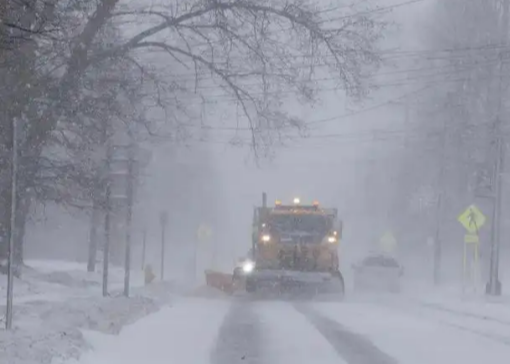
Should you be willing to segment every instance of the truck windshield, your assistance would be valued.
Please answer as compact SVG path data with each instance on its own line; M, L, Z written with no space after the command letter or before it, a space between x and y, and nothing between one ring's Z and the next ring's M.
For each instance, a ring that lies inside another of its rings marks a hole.
M301 215L293 214L270 215L268 223L270 230L280 233L302 232L316 234L326 234L331 228L331 221L327 216L314 214L305 214Z

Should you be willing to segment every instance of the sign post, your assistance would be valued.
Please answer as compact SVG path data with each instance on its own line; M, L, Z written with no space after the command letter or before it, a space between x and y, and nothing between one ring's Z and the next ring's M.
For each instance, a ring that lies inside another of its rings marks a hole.
M480 243L479 236L479 230L486 222L486 216L480 211L476 205L471 205L458 216L458 220L465 229L466 233L464 237L463 252L463 292L466 287L466 282L468 278L472 286L476 291L479 281L480 276L479 257L479 247Z
M164 278L165 254L165 244L166 246L165 237L165 233L166 227L168 223L168 212L163 210L160 214L161 236L161 265L160 278L163 282Z
M146 254L147 234L147 232L145 228L143 229L142 246L142 265L141 263L142 271L144 271L145 270Z

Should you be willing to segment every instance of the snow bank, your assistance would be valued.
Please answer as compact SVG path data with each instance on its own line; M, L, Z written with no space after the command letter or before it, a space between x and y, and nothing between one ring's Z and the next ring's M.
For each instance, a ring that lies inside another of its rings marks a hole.
M209 357L216 344L218 332L230 307L230 302L197 298L176 299L172 307L167 307L152 315L124 328L118 337L108 337L95 333L85 332L87 341L91 343L94 350L90 350L78 361L69 361L64 364L76 363L85 364L140 364L144 363L159 364L173 363L178 364L198 364L209 363Z
M123 274L122 270L113 268L110 277L110 297L101 297L100 273L88 273L83 265L67 262L37 262L24 270L22 279L15 279L14 315L13 320L14 328L12 332L0 331L0 364L49 364L57 360L64 361L74 358L78 358L88 345L82 334L82 330L92 330L110 334L117 334L123 326L129 324L150 313L154 312L170 301L171 296L176 289L168 282L157 283L144 287L140 285L141 272L132 272L133 280L130 298L122 297L121 292ZM5 309L5 277L0 277L0 296L2 300L0 322L4 325L3 313Z

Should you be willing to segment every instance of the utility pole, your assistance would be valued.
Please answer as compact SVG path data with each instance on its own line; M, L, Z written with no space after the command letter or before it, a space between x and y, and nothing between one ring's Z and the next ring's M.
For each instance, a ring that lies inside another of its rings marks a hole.
M108 139L107 143L106 162L105 185L105 207L104 230L103 266L102 291L104 297L108 296L108 281L109 259L111 232L111 169L112 147L111 143Z
M147 235L147 231L144 227L143 231L142 242L142 266L141 264L142 272L145 268L146 256L146 245Z
M497 100L498 100L496 118L494 124L494 138L496 146L496 156L494 166L494 199L491 226L490 272L489 281L486 287L486 293L490 295L497 296L501 295L502 288L499 278L500 231L502 188L501 180L503 171L505 151L504 144L502 137L502 123L503 93L504 87L503 83L504 61L503 53L500 50L499 59L499 76ZM503 0L503 6L502 21L500 29L500 40L502 44L506 44L508 40L510 0Z
M193 277L193 282L196 283L197 281L197 277L198 261L199 241L199 239L198 234L195 234L194 237L195 244L194 245L194 250L193 269L193 273L192 271Z
M132 214L134 198L134 190L133 186L134 182L134 150L135 146L132 134L130 133L129 137L130 139L128 149L127 193L127 200L126 223L126 235L125 239L126 243L125 252L125 266L124 289L124 296L129 297L130 276L131 264L131 244L132 222Z
M501 184L502 162L504 150L503 147L503 143L499 134L496 138L496 158L494 170L495 186L491 226L491 240L489 281L486 288L486 293L490 295L497 296L501 295L501 283L499 280L499 256L500 236L501 202L502 195L501 192Z
M435 232L433 249L434 247L433 264L433 281L436 286L441 283L441 269L442 253L441 228L443 201L445 193L444 188L444 176L446 172L446 149L449 132L448 127L448 120L445 118L443 122L443 127L441 144L440 167L437 183L436 211ZM451 97L449 97L447 102L451 102Z
M165 238L165 234L166 226L168 222L168 212L163 210L160 214L161 236L161 265L160 278L163 282L164 278L165 254L165 247L166 243Z
M17 119L13 117L12 122L12 132L11 136L12 140L11 173L11 191L10 216L9 237L8 260L8 282L7 291L6 314L6 329L11 331L12 327L13 306L14 262L14 251L16 232L16 221L17 199L18 148Z
M123 138L116 143L112 151L111 162L110 175L112 179L112 192L110 199L114 207L115 227L116 257L118 260L122 255L122 251L120 242L124 239L124 295L129 296L130 273L131 259L131 236L132 214L133 197L134 151L134 141L129 130L127 138ZM120 138L119 133L116 137Z

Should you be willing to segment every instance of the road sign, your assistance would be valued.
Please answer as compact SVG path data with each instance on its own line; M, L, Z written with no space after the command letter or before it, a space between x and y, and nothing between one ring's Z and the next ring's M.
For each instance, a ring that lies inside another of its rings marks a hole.
M473 234L477 234L480 229L486 222L486 218L484 214L480 211L476 205L471 205L462 213L458 216L458 220L468 232Z
M197 236L200 241L204 241L208 239L212 236L212 230L209 226L205 224L201 224L198 229L197 232Z
M394 251L397 245L397 241L393 234L389 231L385 233L384 233L380 240L380 244L382 249L387 252L391 252Z

